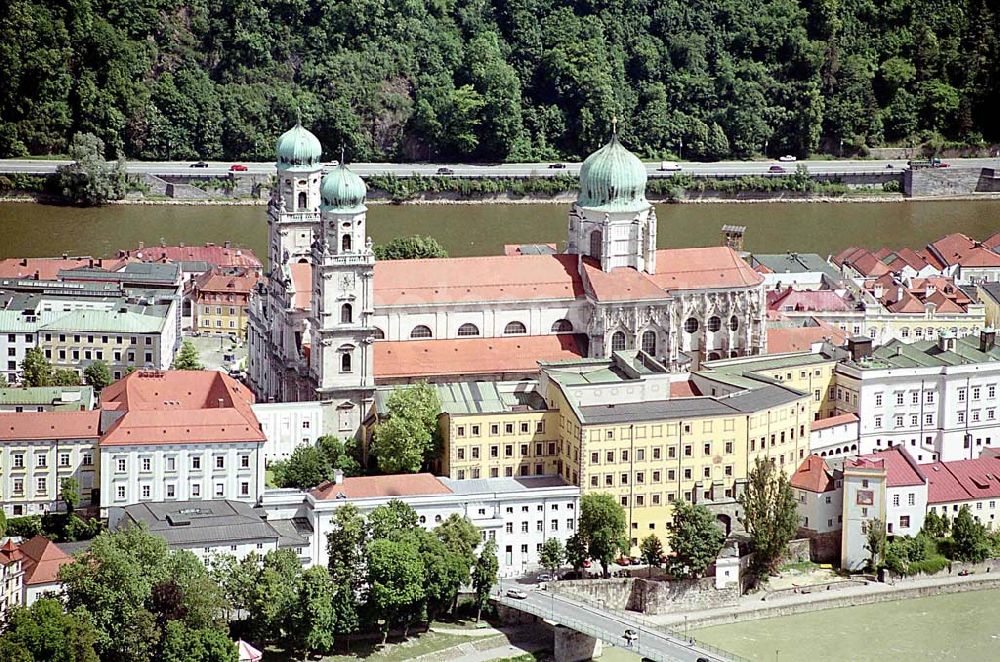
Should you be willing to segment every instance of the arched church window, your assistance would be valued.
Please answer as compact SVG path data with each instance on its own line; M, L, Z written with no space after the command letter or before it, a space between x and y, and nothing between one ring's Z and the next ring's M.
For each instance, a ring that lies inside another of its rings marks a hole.
M425 325L418 325L411 330L410 339L423 338L432 338L432 333L430 328Z
M571 322L565 319L560 319L552 324L551 331L555 333L569 333L573 332L573 326Z
M385 340L385 333L381 328L375 327L374 330L373 336L375 340Z
M478 328L475 324L469 323L465 323L458 328L457 335L461 337L475 336L479 336L480 332Z
M526 328L524 324L518 321L513 321L508 323L505 327L504 332L505 335L520 335L526 333Z
M602 232L599 230L594 230L590 236L590 256L596 259L600 260L602 256L602 247L603 243Z
M713 316L708 320L707 327L708 331L713 332L718 332L721 328L721 319L717 316Z
M341 324L348 324L352 323L352 306L348 303L344 303L341 308Z
M708 360L713 361L711 360L716 360L720 359L720 357L719 353L715 352L711 352L708 357Z
M343 353L341 356L341 371L346 373L352 371L352 355L349 353Z
M298 194L298 206L300 209L306 207L307 203L307 193L301 190Z
M729 330L735 331L739 329L739 319L735 315L730 318L729 323Z
M351 235L345 234L342 238L342 245L341 247L342 251L352 251L352 242Z
M621 331L616 331L612 336L611 343L611 347L612 351L623 351L626 347L626 338L625 333Z
M699 323L697 319L693 317L687 318L684 323L684 331L690 334L697 332L699 328Z
M641 350L651 356L655 356L657 339L655 331L648 330L643 333L641 340Z

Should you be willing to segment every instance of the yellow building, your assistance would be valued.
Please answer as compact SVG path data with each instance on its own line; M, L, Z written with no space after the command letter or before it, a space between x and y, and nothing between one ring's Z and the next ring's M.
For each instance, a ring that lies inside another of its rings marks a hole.
M190 298L192 302L192 322L193 330L202 333L216 335L234 335L245 338L248 321L248 311L250 300L258 276L251 270L234 268L222 269L217 267L200 275L192 282Z

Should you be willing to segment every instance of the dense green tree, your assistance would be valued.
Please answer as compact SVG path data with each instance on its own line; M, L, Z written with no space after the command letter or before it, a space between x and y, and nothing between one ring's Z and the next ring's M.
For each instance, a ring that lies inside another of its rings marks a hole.
M936 512L935 510L932 510L926 514L922 530L923 533L932 538L938 537L942 535L942 524L940 516Z
M562 543L557 537L550 537L543 543L539 559L540 565L551 572L554 572L560 568L566 557L566 553Z
M112 383L113 379L110 371L106 363L100 360L96 360L89 365L84 371L84 381L87 385L91 386L98 392Z
M586 541L578 534L573 534L567 540L565 548L566 561L572 566L575 572L581 572L584 563L589 559Z
M490 538L482 547L472 573L472 580L477 610L477 623L480 619L484 608L488 603L493 586L497 583L499 564L497 556L498 549L494 538Z
M883 565L885 560L886 544L886 535L885 524L882 520L875 518L865 522L865 527L866 539L865 548L869 553L868 570L873 572Z
M373 509L368 515L367 522L369 536L372 540L385 539L397 536L397 534L407 534L417 529L418 521L418 516L415 510L400 499L392 499L387 503Z
M441 541L459 560L457 567L461 570L460 585L465 585L469 583L471 570L476 561L476 549L481 541L481 535L479 530L470 520L455 513L453 513L434 529L434 533ZM458 595L456 591L451 606L452 614L457 608Z
M628 553L630 547L628 538L625 512L614 496L606 493L588 493L581 498L581 508L578 534L586 544L589 558L600 563L605 577L609 577L609 566L618 555Z
M382 245L375 245L373 249L377 260L399 260L437 258L443 258L448 257L448 253L433 237L421 235L414 235L406 237L395 237L386 244Z
M81 500L80 485L78 480L72 476L62 477L60 484L60 498L66 506L68 515L73 514Z
M337 469L348 477L360 474L360 464L348 451L348 446L342 441L326 434L318 439L315 445L303 445L296 448L288 459L275 461L270 465L275 485L280 488L309 489L327 480L334 480Z
M13 662L20 660L27 662L41 661L56 662L98 662L99 658L95 649L97 638L96 630L86 611L78 608L66 613L57 599L41 598L28 608L12 608L0 640L0 659Z
M183 340L180 349L175 357L171 368L175 370L202 370L204 367L200 360L197 350L194 345L189 339Z
M952 537L954 542L953 551L954 556L958 561L981 562L990 556L992 549L988 534L984 525L973 518L972 514L967 505L962 505L952 527Z
M672 553L668 561L669 569L674 576L683 577L699 577L716 559L725 541L725 535L712 513L707 507L681 500L674 502L672 519L668 524L669 545Z
M50 385L57 386L82 386L82 381L78 372L72 369L60 369L53 370Z
M48 386L52 384L52 374L53 370L51 364L45 357L41 349L37 348L30 348L26 352L21 364L21 369L22 375L21 380L24 386L33 387Z
M333 602L343 596L337 596L335 586L327 570L319 566L315 566L303 572L298 578L295 588L295 596L288 614L287 628L295 649L310 653L323 653L332 650L336 628L336 612Z
M654 534L650 534L641 541L640 545L641 559L649 567L649 575L651 576L653 566L659 567L663 553L663 546L658 536Z
M110 200L120 199L126 192L126 176L124 162L120 161L112 165L105 161L103 140L90 133L77 133L73 138L68 155L73 163L57 167L56 184L65 199L81 205L101 205Z
M749 475L747 486L738 498L742 513L738 519L750 537L750 548L754 556L753 563L759 576L772 571L777 565L798 528L798 514L794 496L787 476L776 464L773 458L758 457Z
M417 528L404 536L415 540L424 569L427 610L429 619L433 619L446 612L456 603L459 591L463 584L469 580L470 566L461 551L449 549L443 541L432 532Z
M419 383L415 385L395 388L386 401L387 418L376 426L371 451L377 462L380 470L385 473L416 473L435 452L439 437L437 426L437 418L440 412L440 403L434 387L426 383Z
M383 621L383 644L391 627L401 625L405 633L413 622L423 617L426 597L424 568L417 545L401 536L390 538L377 538L368 545L366 563L368 592L371 606Z
M217 628L208 628L192 629L179 620L170 620L165 623L163 643L163 650L157 660L159 662L238 662L239 656L236 644L229 639L226 632Z

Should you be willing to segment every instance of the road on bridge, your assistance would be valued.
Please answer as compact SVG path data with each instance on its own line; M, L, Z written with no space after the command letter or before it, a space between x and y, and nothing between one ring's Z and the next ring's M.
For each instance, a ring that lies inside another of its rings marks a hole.
M901 160L812 160L780 164L775 160L727 161L708 163L682 162L678 164L681 172L699 176L719 176L764 175L777 164L788 173L794 172L797 165L804 165L812 175L870 174L902 171L907 163ZM564 174L579 175L580 163L565 163L563 168L552 168L550 163L470 164L431 164L355 163L350 167L360 175L433 176L445 168L455 177L528 177ZM268 175L275 173L275 162L209 162L205 168L194 168L191 161L154 162L128 161L127 171L136 174L221 176L227 174L234 163L246 166L245 174ZM0 173L46 174L55 172L58 166L70 162L58 160L7 159L0 161ZM994 158L947 159L951 167L971 168L998 167L998 160ZM660 162L645 163L649 176L669 176L677 171L659 171Z
M547 590L527 590L525 599L508 597L506 591L510 588L523 589L518 585L501 583L494 599L497 603L522 611L600 639L609 644L627 649L643 657L660 662L729 662L740 659L733 655L655 628L628 615L600 609L569 599ZM630 642L625 636L626 630L631 630L635 633Z

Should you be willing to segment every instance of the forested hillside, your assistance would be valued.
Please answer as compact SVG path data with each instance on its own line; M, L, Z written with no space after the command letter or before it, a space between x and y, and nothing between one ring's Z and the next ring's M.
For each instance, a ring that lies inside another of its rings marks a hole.
M761 153L767 140L769 154L858 151L866 145L948 140L975 144L1000 137L1000 12L996 0L6 0L0 4L0 155L63 153L75 132L93 132L115 153L143 159L269 159L276 136L294 121L297 108L333 158L343 145L351 160L527 160L580 157L603 140L616 113L625 143L649 158L682 151L685 158L743 157Z

